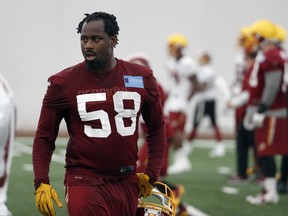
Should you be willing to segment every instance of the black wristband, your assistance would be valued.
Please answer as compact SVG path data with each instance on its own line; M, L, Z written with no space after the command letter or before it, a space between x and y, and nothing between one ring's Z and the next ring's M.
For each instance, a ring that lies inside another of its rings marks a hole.
M262 103L260 103L260 105L258 107L258 113L263 113L267 111L268 107L268 106Z

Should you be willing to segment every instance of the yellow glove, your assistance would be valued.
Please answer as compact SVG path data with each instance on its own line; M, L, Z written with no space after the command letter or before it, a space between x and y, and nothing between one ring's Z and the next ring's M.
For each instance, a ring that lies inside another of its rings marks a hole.
M36 206L41 213L42 215L49 216L56 216L52 199L54 200L58 207L62 208L62 204L58 197L58 195L54 188L51 185L42 183L41 184L37 189L35 193L36 197Z
M149 176L143 173L137 173L138 181L139 193L139 197L143 197L146 198L148 196L152 195L152 192L153 186L149 181Z

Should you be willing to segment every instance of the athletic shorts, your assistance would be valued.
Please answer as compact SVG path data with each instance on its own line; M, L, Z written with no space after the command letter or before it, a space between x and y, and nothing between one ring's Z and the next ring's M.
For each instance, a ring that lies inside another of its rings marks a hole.
M106 180L103 184L88 186L66 186L66 203L69 216L125 216L134 216L136 215L138 200L138 183L137 179L124 179L122 180Z
M270 156L277 155L288 154L288 144L287 135L288 133L287 120L286 118L266 117L264 121L264 123L263 127L255 129L255 138L257 154L259 156Z

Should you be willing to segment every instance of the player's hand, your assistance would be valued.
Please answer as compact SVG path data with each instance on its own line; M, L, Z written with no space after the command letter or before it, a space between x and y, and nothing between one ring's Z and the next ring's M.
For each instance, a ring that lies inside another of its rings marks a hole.
M244 128L247 130L254 130L256 126L254 123L252 117L254 115L250 113L246 113L243 121Z
M143 173L137 173L138 181L139 193L139 197L147 198L145 197L152 195L152 192L153 186L149 181L149 176Z
M62 208L62 204L59 198L58 199L58 195L54 188L51 185L42 183L41 184L37 189L35 193L36 202L36 206L41 213L42 215L49 216L56 216L52 199L54 200L58 207Z
M252 115L252 120L256 128L257 127L262 127L264 122L265 116L263 113L257 113L257 112Z

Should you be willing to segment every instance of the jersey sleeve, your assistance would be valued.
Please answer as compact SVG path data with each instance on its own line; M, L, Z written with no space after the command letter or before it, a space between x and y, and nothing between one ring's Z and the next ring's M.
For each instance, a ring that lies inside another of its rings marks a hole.
M155 77L152 74L148 79L146 86L148 93L148 99L144 102L142 110L142 115L146 125L147 129L148 158L148 162L146 171L147 175L157 180L159 176L160 170L162 166L162 163L167 145L166 138L165 128L165 124L162 107L162 104Z
M59 128L60 123L64 115L63 104L63 100L61 95L59 86L54 83L49 79L49 83L45 97L44 97L39 119L36 133L34 138L33 147L33 152L32 156L34 172L34 184L36 188L42 183L49 183L49 178L48 174L52 155L55 148L55 141L58 134Z
M182 68L183 66L183 71L184 71L187 77L189 77L197 74L198 68L198 66L195 60L189 57L185 57L182 62L183 63Z
M265 62L263 64L263 70L267 73L272 72L276 70L284 70L284 61L282 57L281 59L280 52L278 50L272 51L265 54Z

